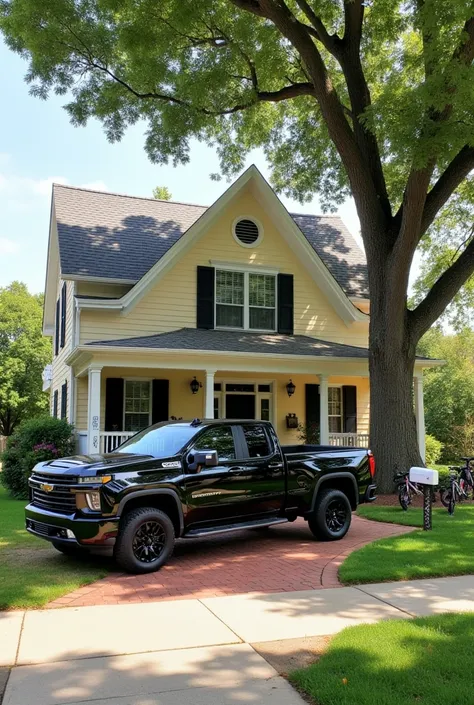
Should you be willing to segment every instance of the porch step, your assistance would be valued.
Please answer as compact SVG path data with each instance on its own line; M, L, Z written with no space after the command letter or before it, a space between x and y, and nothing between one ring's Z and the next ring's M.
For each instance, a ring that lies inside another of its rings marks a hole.
M218 534L247 529L262 528L280 524L288 523L288 518L274 518L272 519L266 519L254 520L247 522L241 522L233 524L191 530L184 534L182 538L193 538L210 535Z

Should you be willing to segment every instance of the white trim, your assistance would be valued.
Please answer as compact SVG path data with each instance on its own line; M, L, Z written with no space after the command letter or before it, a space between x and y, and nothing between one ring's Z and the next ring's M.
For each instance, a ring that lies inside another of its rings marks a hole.
M103 299L84 299L76 298L76 307L79 309L97 309L118 310L122 310L124 307L122 303L118 303L119 300L115 299L112 299L108 301Z
M414 376L414 397L415 413L419 451L424 463L426 459L426 446L424 404L423 381L423 375L418 374Z
M262 224L255 216L251 215L239 215L232 223L231 228L231 232L233 237L237 244L244 248L248 249L252 249L258 247L264 239L264 229ZM242 242L238 237L235 231L236 225L242 220L248 220L252 222L257 226L259 233L257 239L252 243L247 244Z
M63 274L62 277L64 280L73 281L83 281L95 283L113 284L134 285L137 283L137 279L127 279L115 278L101 277L89 275L69 274Z
M96 366L90 366L88 374L88 454L100 453L100 432L101 422L100 418L101 408L101 368Z
M276 276L281 270L277 267L265 267L250 265L248 263L228 262L209 260L210 265L218 269L237 271L248 271L252 273L275 275Z

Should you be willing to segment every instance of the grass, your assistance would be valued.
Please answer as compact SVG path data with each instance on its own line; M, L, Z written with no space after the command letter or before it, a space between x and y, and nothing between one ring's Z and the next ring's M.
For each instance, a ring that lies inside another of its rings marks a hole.
M433 530L426 532L421 530L400 536L378 540L349 555L339 569L339 577L343 583L348 584L377 582L460 575L474 573L474 505L457 505L454 516L450 516L445 508L433 509ZM358 514L368 519L417 527L422 527L422 508L411 508L405 513L399 507L364 505L359 508Z
M474 614L452 614L406 620L381 622L375 625L365 625L348 628L336 635L318 662L291 674L290 681L319 705L459 705L473 702L471 668L474 658Z
M40 607L55 599L84 585L107 576L110 559L99 558L75 559L63 556L46 542L27 533L24 528L24 512L25 502L9 498L5 490L0 487L0 610L11 609Z

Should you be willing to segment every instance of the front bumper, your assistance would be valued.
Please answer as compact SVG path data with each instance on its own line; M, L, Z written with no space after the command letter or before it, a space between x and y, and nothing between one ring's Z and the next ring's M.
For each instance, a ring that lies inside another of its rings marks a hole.
M114 545L118 531L119 517L108 518L96 517L91 518L79 517L75 514L65 515L54 513L29 504L25 510L26 530L30 533L46 540L69 544L76 544L88 547L109 547ZM68 535L68 530L73 533Z

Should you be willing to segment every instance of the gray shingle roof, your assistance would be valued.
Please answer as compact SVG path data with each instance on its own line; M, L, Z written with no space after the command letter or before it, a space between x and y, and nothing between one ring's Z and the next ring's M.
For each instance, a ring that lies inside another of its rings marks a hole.
M130 347L181 350L256 353L265 353L271 355L304 355L318 357L338 357L368 359L368 349L330 342L299 335L292 336L270 333L259 333L195 329L183 328L178 330L154 335L112 340L90 342L88 346Z
M58 231L61 266L63 274L138 281L180 238L199 218L208 207L100 192L54 184L54 202ZM293 218L311 245L348 296L369 297L365 256L339 217L292 214Z

